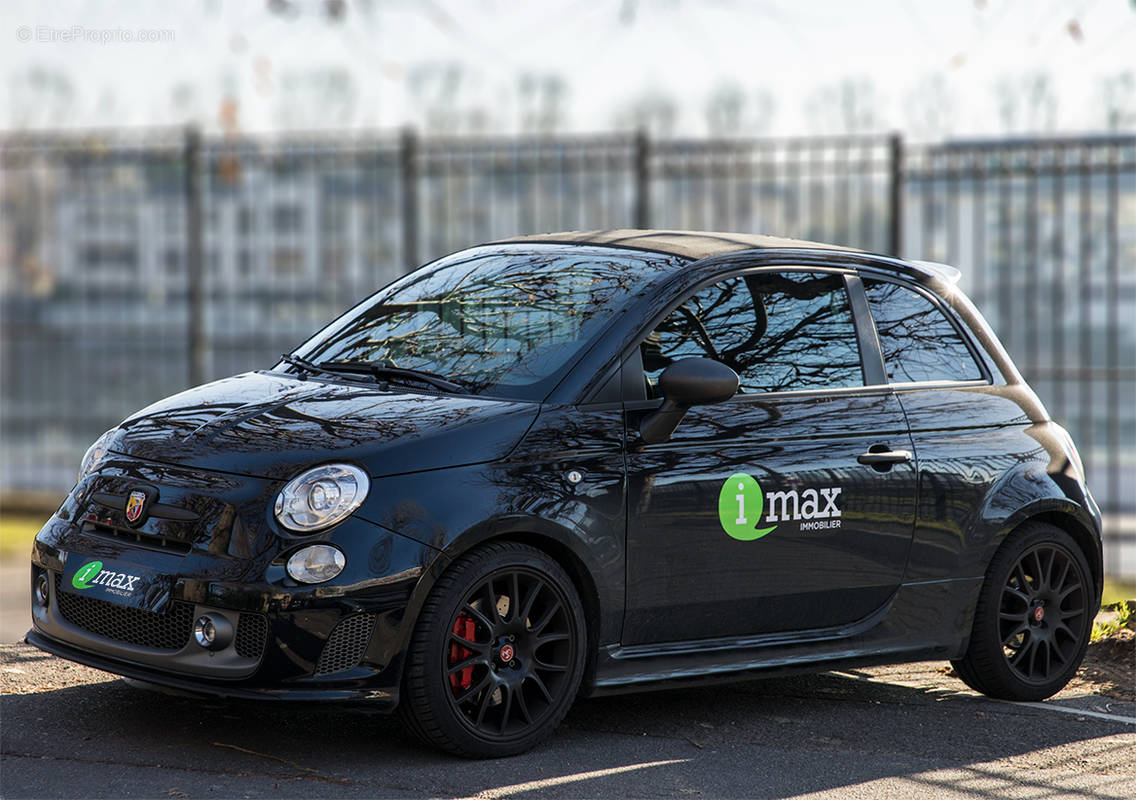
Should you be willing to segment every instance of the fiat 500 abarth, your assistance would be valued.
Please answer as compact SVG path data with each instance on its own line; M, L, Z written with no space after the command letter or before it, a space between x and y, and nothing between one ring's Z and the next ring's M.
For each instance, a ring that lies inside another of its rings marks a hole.
M33 623L26 640L50 653L153 684L235 698L364 701L399 713L422 740L460 755L497 756L525 751L552 731L576 697L710 679L932 658L950 659L963 682L995 697L1037 700L1064 687L1083 657L1102 586L1100 518L1069 435L1052 420L973 305L955 286L956 270L817 244L741 234L606 231L526 237L472 248L433 262L379 290L271 367L192 388L136 413L93 443L70 496L37 536L32 561Z

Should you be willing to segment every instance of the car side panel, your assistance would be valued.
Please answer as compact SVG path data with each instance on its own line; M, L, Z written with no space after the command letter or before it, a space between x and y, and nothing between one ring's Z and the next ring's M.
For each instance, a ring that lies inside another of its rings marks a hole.
M569 568L569 573L581 573L586 604L593 601L598 615L597 642L616 642L620 638L624 598L625 479L622 446L622 409L581 410L570 406L545 407L523 441L507 459L487 464L392 476L374 482L368 498L357 515L442 551L450 560L482 542L501 535L570 552L581 569ZM416 599L426 594L440 572L430 571L415 591Z
M977 387L902 390L898 393L908 418L919 467L918 523L904 582L983 576L990 559L1005 535L1028 516L1053 511L1069 514L1099 537L1099 515L1055 424L1031 421L1011 388ZM1090 562L1099 561L1099 554L1088 554Z

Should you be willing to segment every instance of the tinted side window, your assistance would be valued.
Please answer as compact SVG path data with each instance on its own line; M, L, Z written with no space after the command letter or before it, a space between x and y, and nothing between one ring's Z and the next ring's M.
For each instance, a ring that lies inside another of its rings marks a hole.
M949 381L978 380L983 376L960 334L939 309L925 296L895 283L865 278L863 282L875 322L890 382Z
M841 275L804 272L763 273L726 279L700 290L665 318L642 344L643 360L651 393L662 370L673 361L690 357L708 357L730 366L740 375L740 393L755 393L862 386L860 356L849 303Z

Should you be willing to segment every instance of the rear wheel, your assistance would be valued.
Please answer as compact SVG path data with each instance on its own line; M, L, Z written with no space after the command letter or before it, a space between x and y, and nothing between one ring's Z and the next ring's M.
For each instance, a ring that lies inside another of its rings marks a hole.
M405 723L422 741L447 751L467 757L501 757L526 751L546 737L559 724L575 697L582 677L586 638L584 614L577 592L567 574L549 555L527 545L509 542L485 545L460 558L438 582L424 606L409 648L400 710Z
M968 650L962 659L952 663L960 677L971 687L990 696L1013 700L1042 700L1061 690L1070 680L1084 657L1097 601L1087 561L1077 545L1067 533L1049 524L1032 523L1014 532L994 556L981 589Z

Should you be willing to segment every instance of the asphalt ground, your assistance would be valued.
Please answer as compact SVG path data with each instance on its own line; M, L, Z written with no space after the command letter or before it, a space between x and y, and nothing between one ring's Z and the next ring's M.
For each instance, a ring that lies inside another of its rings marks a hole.
M990 700L969 691L937 662L750 681L744 683L579 701L553 739L526 755L494 761L465 761L436 753L413 742L393 718L352 710L260 704L166 695L14 642L27 628L27 567L21 562L0 566L0 656L0 797L305 797L529 797L552 798L619 797L1033 798L1040 797L1136 798L1136 704L1111 700L1075 687L1042 704L1013 704Z

